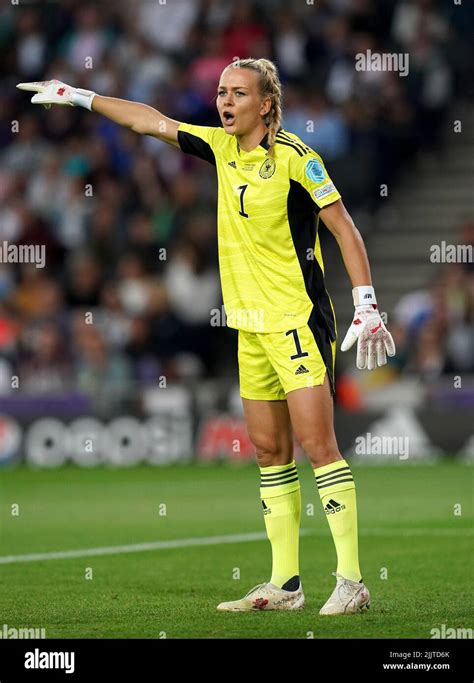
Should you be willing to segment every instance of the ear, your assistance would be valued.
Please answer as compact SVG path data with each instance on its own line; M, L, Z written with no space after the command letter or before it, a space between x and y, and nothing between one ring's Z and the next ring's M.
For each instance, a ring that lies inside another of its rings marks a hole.
M260 115L264 116L268 114L271 110L272 105L272 101L271 97L266 97L262 102L261 104Z

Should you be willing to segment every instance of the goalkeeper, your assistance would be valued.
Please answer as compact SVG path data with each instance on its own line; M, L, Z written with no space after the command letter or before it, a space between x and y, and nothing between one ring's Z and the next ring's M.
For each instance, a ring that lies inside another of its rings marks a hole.
M172 120L148 105L105 96L69 86L56 80L17 85L20 89L35 92L32 101L48 108L53 104L79 106L94 111L137 133L156 137L216 166L218 181L218 234L220 274L228 325L237 329L240 390L248 432L255 449L260 473L260 495L264 521L272 551L271 579L257 585L242 598L217 605L220 611L287 610L302 608L305 602L299 568L300 483L293 453L293 434L299 440L313 468L317 490L333 537L337 557L336 586L319 614L334 615L357 612L370 606L370 597L359 566L356 489L351 469L339 452L333 425L334 369L337 333L333 307L324 283L324 267L318 232L321 219L337 240L352 286L354 317L340 348L345 352L357 343L356 367L373 370L396 352L393 341L380 316L363 241L319 155L295 135L282 129L281 88L275 64L267 59L247 59L234 61L221 74L216 101L222 127L197 126Z

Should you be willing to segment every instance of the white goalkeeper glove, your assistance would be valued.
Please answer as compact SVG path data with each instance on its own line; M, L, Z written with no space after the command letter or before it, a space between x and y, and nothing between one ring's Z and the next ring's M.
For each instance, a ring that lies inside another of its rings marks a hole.
M32 97L31 102L37 104L42 104L46 109L50 109L52 104L67 106L81 106L91 111L92 100L96 93L92 91L72 87L55 79L48 81L21 83L16 86L19 90L31 91L37 93Z
M371 370L379 366L385 365L387 361L387 353L390 357L395 355L395 345L392 337L386 328L379 313L373 287L369 286L359 286L352 290L355 309L353 321L341 345L341 351L348 351L357 339L357 352L356 363L358 370L367 368Z

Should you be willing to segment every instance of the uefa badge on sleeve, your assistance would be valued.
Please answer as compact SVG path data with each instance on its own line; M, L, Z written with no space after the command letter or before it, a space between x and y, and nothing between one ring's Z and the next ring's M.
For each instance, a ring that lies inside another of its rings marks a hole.
M326 178L326 173L324 168L321 162L317 158L312 158L307 162L305 171L308 178L312 181L316 183L323 182Z

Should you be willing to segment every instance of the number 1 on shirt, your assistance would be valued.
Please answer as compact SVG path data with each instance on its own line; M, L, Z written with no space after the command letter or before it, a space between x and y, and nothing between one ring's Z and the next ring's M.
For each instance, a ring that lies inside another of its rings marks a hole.
M240 191L240 209L239 214L243 216L244 217L248 218L249 216L244 210L244 205L243 200L244 194L248 186L248 184L244 184L246 185L237 186Z

